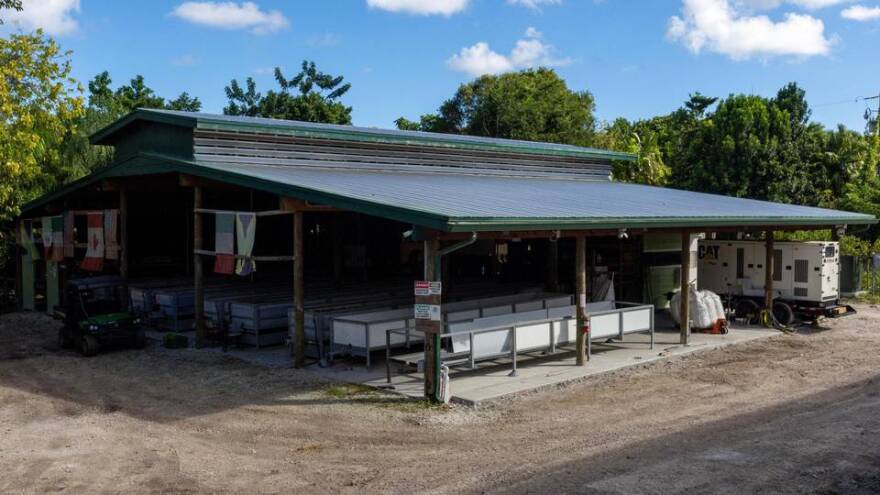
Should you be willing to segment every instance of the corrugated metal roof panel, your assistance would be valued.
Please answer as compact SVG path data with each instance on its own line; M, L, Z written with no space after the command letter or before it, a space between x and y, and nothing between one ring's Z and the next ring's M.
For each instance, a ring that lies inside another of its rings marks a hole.
M369 172L350 170L332 170L278 166L210 163L200 162L196 166L315 192L332 204L335 198L425 214L443 220L448 230L496 230L500 229L551 228L689 227L752 225L825 225L874 223L872 216L818 208L776 203L625 183L545 178L524 178L442 174Z

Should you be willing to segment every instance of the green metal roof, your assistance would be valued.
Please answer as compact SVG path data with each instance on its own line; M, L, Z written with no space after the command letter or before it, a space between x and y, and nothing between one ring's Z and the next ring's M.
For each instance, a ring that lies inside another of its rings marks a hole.
M818 208L768 202L617 182L463 175L450 173L415 173L366 171L355 168L341 169L195 161L150 154L142 154L127 161L97 172L55 193L26 206L25 211L32 210L74 189L103 178L174 172L185 173L278 194L450 232L532 230L614 229L621 228L694 228L766 226L818 226L868 224L876 223L874 216Z
M116 133L138 120L149 121L190 128L255 133L276 134L352 141L429 146L502 152L594 158L598 159L632 161L636 159L636 155L569 145L460 135L384 129L272 119L153 109L138 109L92 135L90 141L94 144L112 144Z

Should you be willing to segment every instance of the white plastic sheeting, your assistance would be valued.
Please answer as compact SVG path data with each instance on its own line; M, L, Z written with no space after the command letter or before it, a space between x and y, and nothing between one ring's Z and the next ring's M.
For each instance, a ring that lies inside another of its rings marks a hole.
M699 291L690 285L690 303L689 307L691 326L696 329L705 329L713 327L718 320L726 318L722 301L718 295L710 291ZM681 323L680 307L681 291L676 291L673 295L670 305L670 312L674 320L677 324Z

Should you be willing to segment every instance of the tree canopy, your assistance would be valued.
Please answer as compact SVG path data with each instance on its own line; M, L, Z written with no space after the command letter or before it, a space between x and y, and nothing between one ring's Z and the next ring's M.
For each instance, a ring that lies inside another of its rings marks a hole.
M460 86L453 97L443 103L436 114L423 115L417 123L402 117L395 122L399 129L462 134L515 139L585 145L592 144L595 133L594 100L592 94L587 91L574 91L551 69L541 68L499 75L486 75Z
M17 215L22 204L68 179L71 174L68 164L62 159L63 142L77 131L76 123L84 113L80 86L71 78L70 52L62 52L54 40L38 31L32 34L13 34L6 38L0 38L0 222L8 221Z
M351 125L351 108L338 101L352 86L344 81L344 76L334 76L318 71L314 62L303 61L300 72L291 79L286 78L280 68L276 67L274 73L279 90L270 90L264 95L256 91L256 84L250 76L246 79L244 89L235 79L224 89L229 103L223 110L224 114L272 118L313 122Z

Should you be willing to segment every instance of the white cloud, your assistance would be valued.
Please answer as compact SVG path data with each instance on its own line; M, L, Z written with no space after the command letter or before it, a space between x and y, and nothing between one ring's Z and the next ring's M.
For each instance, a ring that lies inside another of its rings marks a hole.
M669 21L667 37L671 40L680 42L695 54L706 50L726 55L736 60L748 59L754 56L768 57L777 56L806 57L829 54L833 41L825 36L823 21L805 14L786 13L781 21L774 21L764 15L746 15L736 10L728 0L683 0L682 17L674 16Z
M562 2L562 0L507 0L507 3L511 5L519 5L534 10L540 10L542 6L560 5Z
M512 62L505 56L493 51L486 42L479 42L469 47L462 48L459 53L454 55L447 60L447 64L450 68L476 76L487 74L496 74L506 72L513 69Z
M868 7L861 5L857 5L847 8L841 12L841 16L846 19L863 22L880 19L880 7Z
M788 0L789 3L808 9L819 9L833 6L838 5L845 3L851 2L853 0Z
M437 15L450 16L464 10L468 5L470 0L367 0L368 7L393 12L400 12L419 15Z
M785 3L810 10L815 10L851 2L854 0L737 0L736 3L741 6L759 10L769 10L774 9Z
M447 64L451 69L467 73L474 77L486 74L498 74L514 70L542 66L562 66L571 63L570 59L553 59L553 46L542 42L542 33L533 27L529 27L525 33L525 38L518 40L508 56L493 51L486 42L479 42L469 47L462 48L459 52L448 59Z
M170 14L191 23L226 29L247 29L256 34L268 34L284 29L290 24L288 20L279 10L263 11L253 2L244 2L240 3L230 2L196 1L187 1L177 6Z
M72 16L80 11L80 0L23 0L22 5L24 10L20 11L2 9L3 18L11 24L28 29L36 29L41 28L46 32L53 35L62 35L71 33L77 30L79 22Z

